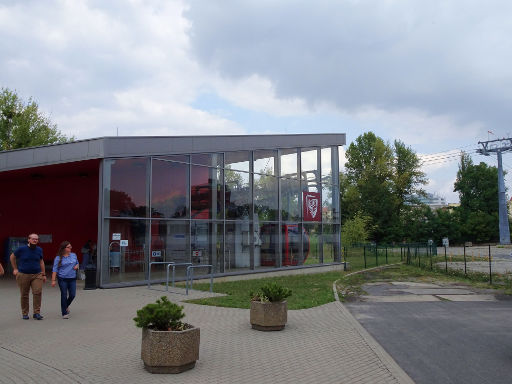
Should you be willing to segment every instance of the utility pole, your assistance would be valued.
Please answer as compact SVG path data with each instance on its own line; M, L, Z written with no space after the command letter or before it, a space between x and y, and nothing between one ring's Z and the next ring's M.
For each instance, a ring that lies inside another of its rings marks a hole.
M500 244L510 244L510 235L507 205L503 172L502 159L502 153L507 152L512 150L512 138L504 138L483 142L479 142L483 147L476 152L486 156L489 156L491 152L497 154L498 164L498 191L499 213L499 222Z

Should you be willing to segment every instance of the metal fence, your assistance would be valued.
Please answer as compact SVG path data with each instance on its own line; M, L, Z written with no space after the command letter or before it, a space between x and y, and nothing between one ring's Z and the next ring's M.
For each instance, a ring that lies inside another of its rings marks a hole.
M382 265L398 263L404 261L412 252L415 255L429 254L431 251L427 244L412 244L390 245L384 244L380 245L373 243L369 243L367 244L355 244L349 247L343 247L342 252L343 260L348 263L349 267L354 270L373 267Z
M421 254L407 250L405 261L408 264L452 275L464 276L473 280L488 281L490 284L497 283L510 285L512 277L512 248L504 246L487 244L485 245L470 246L466 245L458 247L444 247L436 248L437 254L433 252L425 254Z

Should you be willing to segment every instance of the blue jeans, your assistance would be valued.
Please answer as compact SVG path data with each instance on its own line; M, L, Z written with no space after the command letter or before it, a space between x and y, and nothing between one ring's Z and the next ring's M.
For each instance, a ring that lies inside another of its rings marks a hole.
M67 308L69 307L76 295L76 279L72 278L62 278L58 277L58 282L61 293L61 310L63 317L67 312Z

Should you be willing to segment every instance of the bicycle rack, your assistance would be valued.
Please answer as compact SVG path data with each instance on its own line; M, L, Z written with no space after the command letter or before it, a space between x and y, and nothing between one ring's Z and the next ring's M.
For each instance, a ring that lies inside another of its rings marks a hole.
M175 270L176 266L190 266L193 264L191 263L184 263L164 262L151 262L149 263L148 274L148 289L151 289L151 265L156 264L166 264L166 291L169 291L169 268L172 267L172 287L175 287ZM187 269L187 273L188 275L188 271Z
M200 268L209 267L210 269L210 292L213 292L213 265L209 264L199 264L197 265L190 265L187 267L186 282L186 295L188 295L189 285L189 279L190 281L190 289L192 289L193 281L193 272L194 268Z

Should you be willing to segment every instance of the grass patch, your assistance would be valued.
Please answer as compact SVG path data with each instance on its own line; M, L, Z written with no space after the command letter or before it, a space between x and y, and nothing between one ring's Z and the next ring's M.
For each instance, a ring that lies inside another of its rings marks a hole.
M184 302L224 307L245 308L250 308L250 293L256 291L265 283L275 282L292 290L292 296L287 298L288 308L292 310L310 308L328 303L334 301L334 297L332 289L333 282L343 276L344 272L335 271L325 273L293 275L249 280L244 280L214 283L213 287L213 291L217 293L223 293L227 295L222 297L208 298L188 300ZM210 287L209 283L194 283L193 288L199 290L208 291Z

